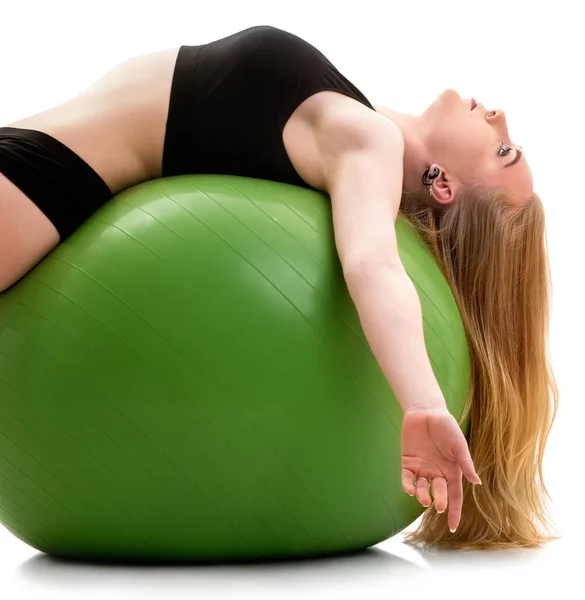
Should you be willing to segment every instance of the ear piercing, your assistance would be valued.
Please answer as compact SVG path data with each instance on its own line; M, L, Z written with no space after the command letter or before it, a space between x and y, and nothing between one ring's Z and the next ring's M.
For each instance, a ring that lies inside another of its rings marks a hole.
M432 175L429 175L429 171L431 167L427 168L422 178L423 184L429 186L433 185L432 184L432 180L433 180L439 176L440 172L440 171L436 166L435 168ZM428 179L431 181L426 181Z

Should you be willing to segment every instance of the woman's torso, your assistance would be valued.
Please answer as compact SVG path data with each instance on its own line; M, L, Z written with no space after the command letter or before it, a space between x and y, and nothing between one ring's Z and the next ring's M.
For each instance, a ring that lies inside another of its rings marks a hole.
M35 129L50 135L66 145L88 163L102 178L114 194L133 185L162 176L162 159L172 80L178 47L130 59L118 65L77 96L58 106L8 124L12 127ZM319 166L320 158L315 138L320 115L335 104L355 106L356 102L348 97L331 91L324 91L313 95L303 102L287 121L282 137L287 154L301 178L313 187L322 188L322 177Z
M169 100L169 94L178 48L166 50L130 59L116 66L80 94L62 104L32 116L13 122L9 126L39 130L52 136L67 146L89 164L102 178L114 194L137 183L160 176L160 168Z
M63 143L92 167L114 194L133 185L162 176L163 153L173 77L179 47L130 59L116 66L83 92L65 103L34 115L12 122L9 126L42 131ZM0 281L10 279L10 269L16 274L11 278L20 277L59 242L59 237L54 227L26 196L0 173L0 206L4 215L0 227L4 241L0 244L5 258L9 248L14 266L0 265ZM299 104L287 120L282 132L282 141L288 157L297 174L311 187L324 190L324 175L317 134L324 135L320 124L322 115L333 108L365 110L364 106L344 95L330 91L323 91L312 95Z

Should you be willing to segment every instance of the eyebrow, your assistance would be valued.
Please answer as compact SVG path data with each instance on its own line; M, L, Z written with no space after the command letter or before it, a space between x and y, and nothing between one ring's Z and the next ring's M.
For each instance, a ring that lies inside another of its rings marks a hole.
M507 168L512 166L518 162L522 156L522 151L518 149L516 149L516 157L510 162L503 167L503 168Z

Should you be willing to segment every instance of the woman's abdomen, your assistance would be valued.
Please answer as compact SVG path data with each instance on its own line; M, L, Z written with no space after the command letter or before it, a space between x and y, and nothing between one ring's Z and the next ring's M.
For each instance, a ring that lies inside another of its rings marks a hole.
M37 130L47 134L62 143L81 158L101 177L113 194L144 181L161 176L162 158L170 89L178 48L134 58L119 64L79 95L58 106L8 124L9 127ZM57 228L38 206L0 171L0 292L11 286L28 272L61 241Z
M13 122L9 126L40 130L57 139L78 155L98 173L114 193L146 180L160 176L160 171L171 82L178 49L171 49L130 59L116 66L80 94L64 103L32 116Z

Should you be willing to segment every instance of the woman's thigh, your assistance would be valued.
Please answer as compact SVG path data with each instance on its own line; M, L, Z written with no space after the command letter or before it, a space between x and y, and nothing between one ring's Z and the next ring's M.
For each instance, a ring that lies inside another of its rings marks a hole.
M8 179L0 173L0 293L21 279L29 271L60 242L60 237L56 228L38 207Z

